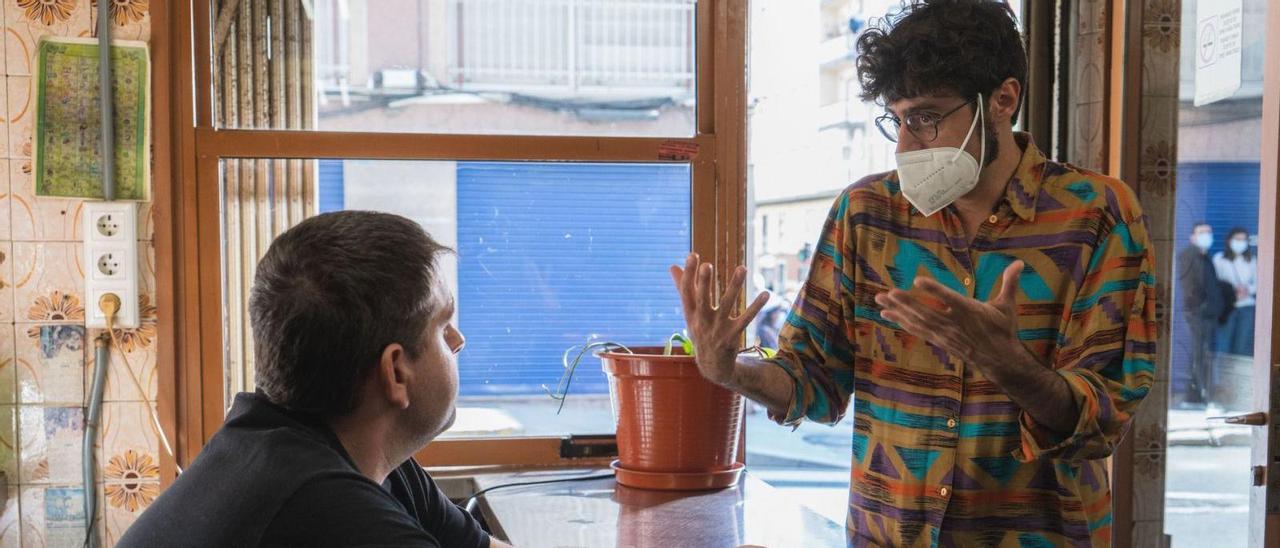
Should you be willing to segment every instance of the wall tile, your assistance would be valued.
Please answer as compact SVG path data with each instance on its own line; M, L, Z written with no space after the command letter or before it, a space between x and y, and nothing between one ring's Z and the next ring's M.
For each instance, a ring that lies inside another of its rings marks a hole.
M14 246L15 314L19 323L83 323L85 317L84 298L84 277L82 265L82 244L73 242L48 242L44 243L16 242Z
M154 241L154 236L155 224L153 203L149 201L138 203L137 217L138 221L137 236L140 241Z
M122 357L121 348L112 345L107 373L107 379L103 397L105 402L130 402L155 401L158 387L156 350L154 346L155 334L154 307L145 296L140 305L151 309L152 320L138 329L115 330L115 337L123 347L124 352ZM84 371L84 385L89 391L97 367L94 350L90 348ZM146 392L140 391L139 386Z
M0 240L8 241L12 240L12 194L9 170L9 159L0 157ZM7 124L0 116L0 154L7 154ZM4 86L0 84L0 94L2 94Z
M147 0L114 0L111 6L112 28L111 33L112 39L148 41L151 33L151 24L149 12L149 5ZM90 14L90 18L93 25L93 33L96 37L97 10L95 5Z
M17 408L12 405L0 405L0 470L6 474L10 485L18 485L20 481L17 445L18 438L17 421Z
M1179 90L1179 72L1178 57L1180 48L1178 45L1181 29L1174 25L1171 30L1166 25L1146 25L1143 29L1144 46L1143 50L1142 85L1142 94L1149 96L1177 97ZM1166 43L1171 45L1167 49L1161 49Z
M73 547L82 546L85 536L84 521L84 489L78 485L59 485L57 486L24 486L21 491L20 512L22 529L21 538L23 547Z
M12 193L12 230L14 241L82 241L81 223L83 200L43 197L36 197L33 176L31 172L32 164L31 159L14 159L9 161L9 176Z
M79 407L58 407L22 406L18 409L19 433L20 481L25 484L41 484L77 483L82 481L82 450L84 426L84 409Z
M1069 155L1072 163L1086 168L1105 171L1105 152L1102 129L1106 110L1106 104L1102 102L1079 104L1070 106L1072 123L1076 126L1072 133L1071 144Z
M1152 386L1148 395L1139 407L1131 427L1135 452L1156 452L1165 450L1167 437L1168 394L1169 388L1167 382L1155 382Z
M1138 521L1162 520L1164 513L1165 487L1165 451L1136 451L1133 457L1134 466L1133 499L1133 520Z
M35 104L31 76L22 76L8 75L6 79L6 99L7 111L6 124L7 128L8 154L9 158L30 158L32 154L33 125Z
M1174 223L1176 193L1175 191L1177 171L1173 166L1171 157L1169 164L1162 164L1158 159L1162 153L1158 150L1149 150L1153 147L1148 147L1148 153L1142 159L1157 158L1152 162L1157 166L1140 169L1138 189L1143 212L1147 217L1151 237L1171 237Z
M129 451L124 454L112 457L105 468L104 481L100 488L105 529L103 535L106 545L114 545L127 529L152 503L160 493L158 464L148 456Z
M19 5L18 0L4 0L4 18L5 32L4 43L6 72L11 75L32 75L37 43L42 36L76 37L86 37L90 35L90 0L46 0Z
M1102 0L1079 0L1076 4L1076 24L1077 32L1082 34L1087 33L1097 33L1105 30L1107 23L1107 3Z
M149 410L154 409L154 405L141 402L105 402L102 412L102 424L96 447L96 456L103 481L110 483L129 482L136 476L143 481L159 481L159 463L161 444Z
M19 331L17 365L18 401L24 404L55 404L84 405L86 391L85 378L86 356L93 349L84 327L80 325L33 325Z
M1150 147L1158 146L1162 143L1167 143L1168 150L1167 154L1171 156L1175 153L1178 127L1179 105L1176 97L1143 96L1142 102L1139 139L1141 153L1146 153ZM1145 162L1140 158L1140 167L1154 167L1150 161Z
M20 367L17 358L16 348L18 340L16 336L17 330L13 324L0 324L0 405L11 405L16 402L16 382L17 372Z
M21 529L20 516L20 499L21 489L11 478L10 484L4 505L3 515L0 515L0 548L16 548L21 546L20 533Z
M1107 100L1105 86L1106 70L1104 53L1105 47L1102 34L1091 34L1093 35L1078 36L1074 45L1073 60L1080 60L1073 69L1075 73L1072 87L1071 102L1076 104L1100 102Z
M14 307L14 295L15 287L13 246L11 242L0 241L0 324L9 324L15 320Z

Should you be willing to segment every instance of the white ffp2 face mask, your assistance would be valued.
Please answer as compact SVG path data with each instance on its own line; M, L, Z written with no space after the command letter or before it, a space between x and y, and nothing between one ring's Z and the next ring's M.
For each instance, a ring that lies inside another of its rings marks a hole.
M941 147L895 154L901 191L911 204L926 216L930 216L946 207L975 188L978 183L983 161L985 161L985 121L982 94L979 93L976 113L961 148ZM979 128L981 158L977 160L964 150L974 133L974 129Z
M1193 244L1202 250L1207 250L1213 245L1213 235L1210 233L1199 233L1194 236Z

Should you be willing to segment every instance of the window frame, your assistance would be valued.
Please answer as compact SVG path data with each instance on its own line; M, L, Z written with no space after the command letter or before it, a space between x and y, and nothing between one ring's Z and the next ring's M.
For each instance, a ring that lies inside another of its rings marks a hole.
M213 110L212 0L187 0L152 4L156 64L156 226L158 303L168 313L160 320L161 365L160 385L162 422L176 433L176 462L186 467L222 424L224 413L220 163L231 158L492 161L659 162L659 148L672 143L697 147L691 165L691 241L694 252L713 259L720 280L746 257L746 4L727 0L699 0L696 9L697 110L694 136L686 138L640 137L427 134L216 128ZM566 463L560 456L561 436L439 439L417 457L426 466L541 465ZM174 459L166 458L162 476L166 485L172 480ZM572 464L602 464L609 459L573 459ZM745 456L745 440L738 452Z

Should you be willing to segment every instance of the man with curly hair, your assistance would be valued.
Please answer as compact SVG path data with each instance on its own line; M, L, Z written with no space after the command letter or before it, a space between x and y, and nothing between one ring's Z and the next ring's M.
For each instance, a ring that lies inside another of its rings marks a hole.
M797 425L805 419L834 425L853 403L852 471L846 526L849 545L936 546L1106 546L1111 544L1111 504L1107 463L1152 384L1156 344L1154 263L1145 218L1133 191L1118 179L1047 159L1026 134L1013 131L1026 76L1026 56L1013 13L1001 2L974 0L915 1L859 36L857 65L864 100L877 100L887 110L876 122L886 138L897 143L897 170L868 176L848 187L835 201L821 234L807 280L781 332L777 357L761 359L736 354L744 327L765 303L763 294L739 316L732 315L746 272L739 266L721 299L716 299L711 265L694 255L671 269L703 375L762 403L780 424Z

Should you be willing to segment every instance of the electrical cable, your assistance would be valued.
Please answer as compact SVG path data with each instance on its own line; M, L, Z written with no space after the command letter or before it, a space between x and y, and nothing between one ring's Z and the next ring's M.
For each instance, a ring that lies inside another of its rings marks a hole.
M608 479L616 477L613 473L586 476L524 482L520 482L496 485L481 490L473 494L462 502L459 506L469 513L473 511L475 504L487 493L494 490L513 487L559 483L594 480L597 479Z

